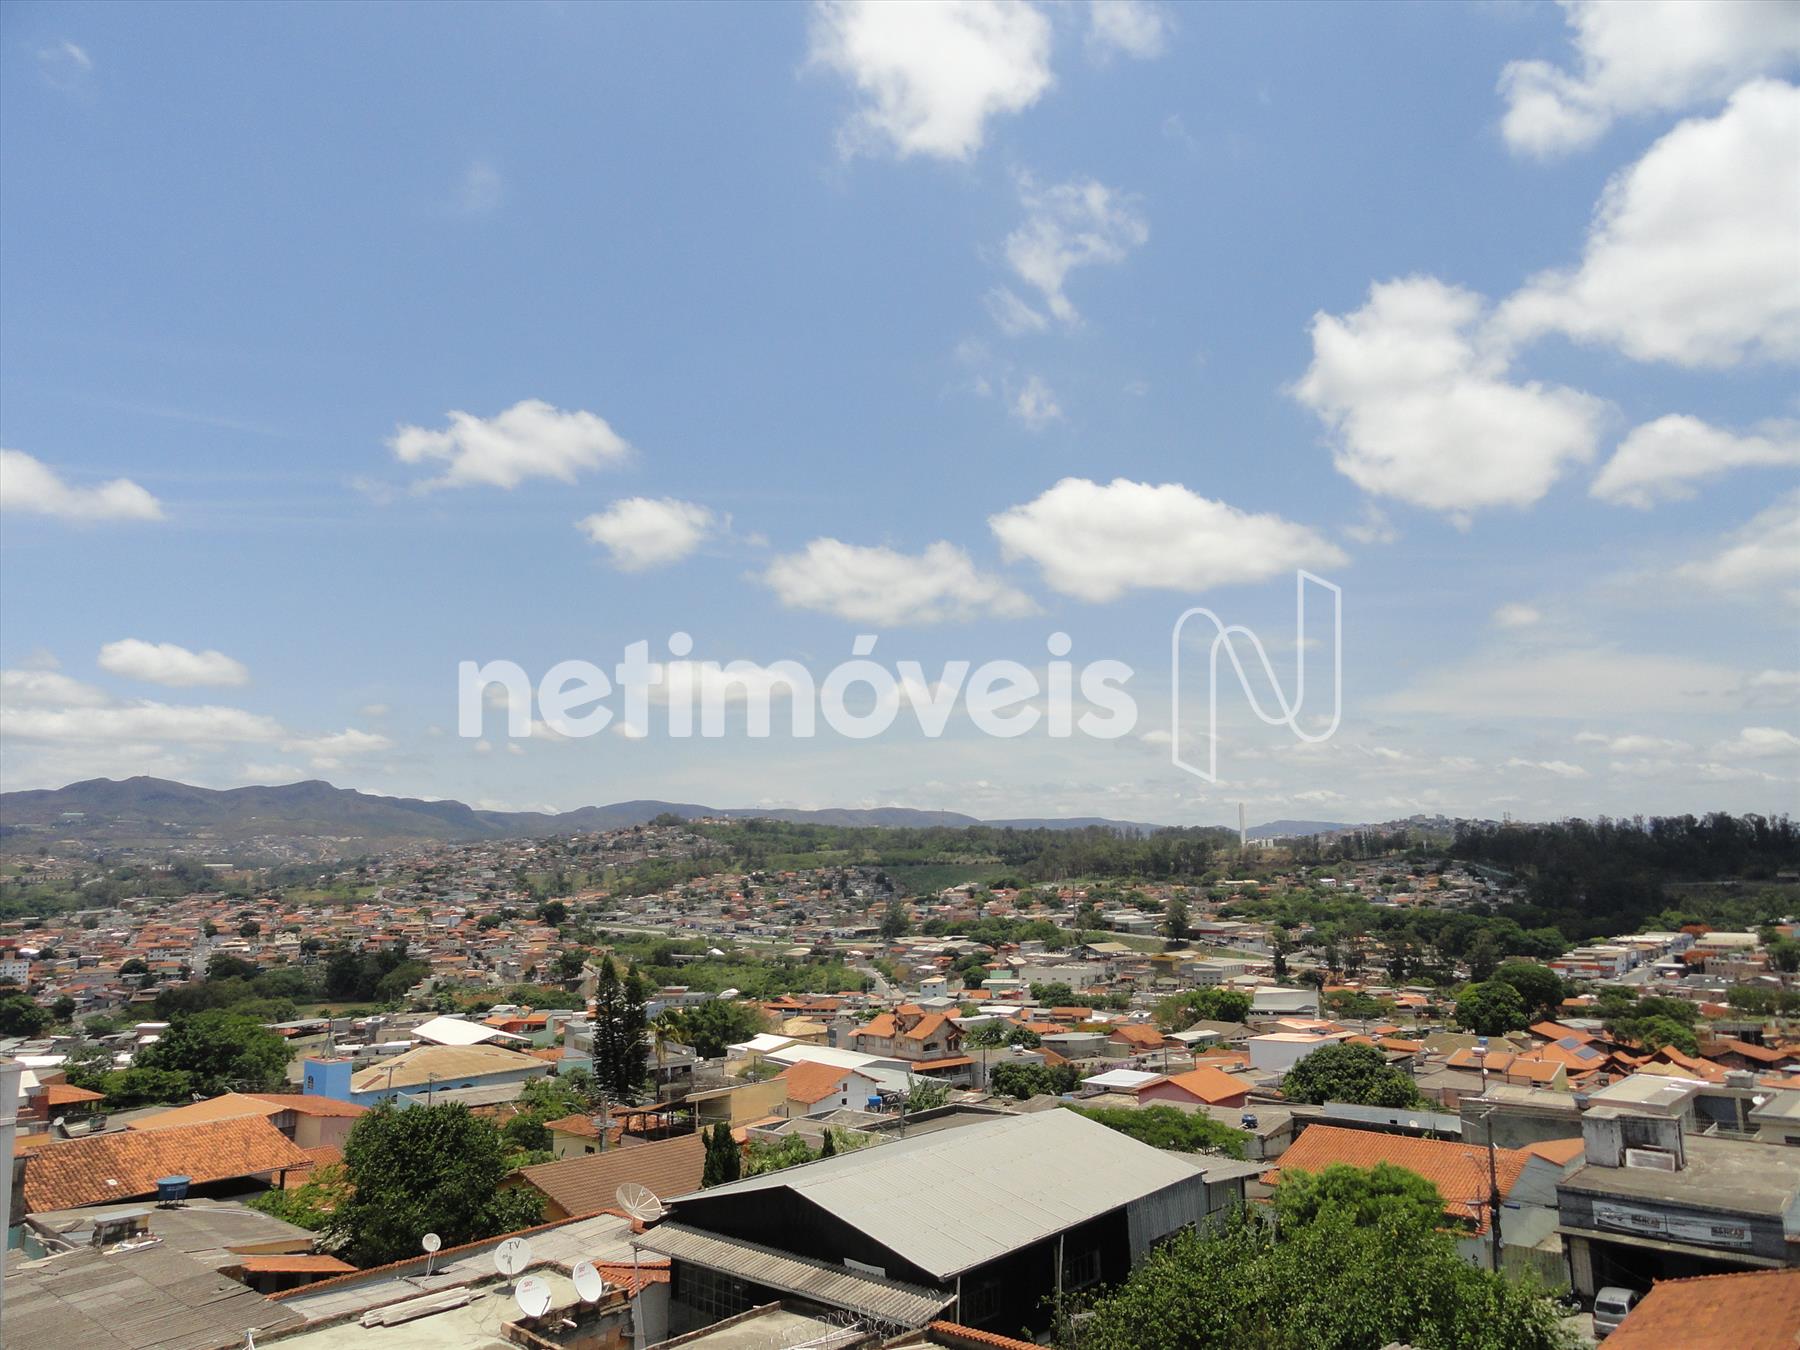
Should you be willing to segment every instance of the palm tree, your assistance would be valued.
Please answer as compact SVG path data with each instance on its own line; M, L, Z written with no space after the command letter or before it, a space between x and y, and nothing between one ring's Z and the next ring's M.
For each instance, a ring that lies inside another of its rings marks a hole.
M667 1048L671 1045L686 1045L685 1039L690 1033L683 1013L678 1009L666 1009L649 1026L657 1067L657 1101L662 1100L664 1090L663 1073Z

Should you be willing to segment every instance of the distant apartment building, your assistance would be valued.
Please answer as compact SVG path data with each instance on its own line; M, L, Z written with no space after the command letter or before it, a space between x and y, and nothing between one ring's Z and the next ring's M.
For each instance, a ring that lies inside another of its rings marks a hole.
M1563 956L1548 963L1550 968L1566 979L1591 981L1619 979L1635 964L1633 951L1628 946L1608 944L1574 948Z

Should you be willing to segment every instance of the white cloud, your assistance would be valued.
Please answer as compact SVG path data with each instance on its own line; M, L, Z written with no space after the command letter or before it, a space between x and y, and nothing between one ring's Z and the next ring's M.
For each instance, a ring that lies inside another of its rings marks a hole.
M1433 714L1487 720L1531 718L1605 720L1636 713L1708 713L1716 711L1722 694L1738 687L1742 677L1735 669L1687 657L1603 648L1540 651L1520 654L1486 653L1421 674L1407 687L1373 701L1378 711L1391 714Z
M113 700L105 691L49 669L0 669L0 703L17 707L102 707Z
M572 484L578 473L626 460L632 449L600 416L584 411L564 412L541 400L525 400L487 420L461 411L451 411L447 430L435 431L413 425L402 425L386 443L403 464L446 465L442 476L421 481L418 488L484 485L510 489L529 478L542 477Z
M1568 779L1584 778L1588 776L1587 771L1579 766L1565 761L1555 760L1536 761L1516 757L1505 760L1505 767L1549 774L1556 777Z
M393 742L384 735L349 728L341 732L311 737L294 738L281 743L282 750L306 754L313 769L333 769L341 767L345 759L392 749Z
M1155 59L1165 52L1173 25L1168 13L1162 6L1143 0L1090 0L1086 42L1090 51L1103 59L1116 53L1138 59Z
M990 517L989 524L1009 558L1028 557L1042 569L1046 582L1057 591L1088 601L1107 601L1138 587L1199 591L1222 585L1258 581L1298 568L1338 565L1348 561L1341 550L1308 527L1268 514L1253 514L1201 496L1180 484L1151 485L1120 478L1105 486L1083 479L1066 478L1032 501Z
M372 703L361 706L360 712L363 716L373 719L385 718L392 711L389 705L382 703Z
M1800 488L1790 492L1730 535L1719 552L1678 568L1677 576L1720 591L1760 593L1766 588L1783 587L1788 600L1800 603Z
M995 322L1005 333L1011 336L1044 331L1050 322L1045 315L1030 306L1008 287L1000 286L991 289L984 298L984 302Z
M173 687L234 686L248 683L249 672L243 664L216 650L195 652L172 643L153 643L137 639L125 639L105 644L100 650L98 663L103 670L126 678Z
M163 506L152 494L131 480L119 478L91 488L73 487L65 483L56 471L26 452L0 448L0 511L34 514L81 522L120 520L163 520Z
M618 501L603 512L587 516L577 525L592 541L609 549L614 567L631 572L672 564L691 555L714 529L715 515L705 507L679 500L636 497Z
M1800 269L1794 262L1795 221L1800 219L1800 175L1794 172L1795 147L1800 144L1800 88L1761 81L1741 89L1717 118L1684 122L1655 143L1636 164L1612 179L1600 201L1579 268L1539 275L1501 308L1497 325L1517 341L1556 331L1580 341L1611 344L1638 361L1665 361L1689 367L1724 367L1749 359L1800 361Z
M1583 731L1574 738L1577 744L1601 746L1609 753L1619 755L1646 755L1685 751L1692 748L1689 744L1680 740L1640 734L1610 735Z
M1758 672L1745 678L1738 691L1745 707L1785 706L1800 701L1800 670L1771 670Z
M1148 228L1132 199L1093 180L1075 180L1042 189L1027 175L1021 175L1018 188L1027 219L1007 237L1002 249L1008 266L1022 281L1037 291L1051 316L1067 326L1079 322L1080 315L1064 291L1069 273L1081 267L1119 263L1148 239ZM1009 291L1002 291L1005 300L997 304L993 295L988 302L1004 328L1011 332L1043 326L1043 316Z
M1365 307L1345 317L1317 313L1312 324L1314 362L1292 392L1335 432L1334 462L1338 470L1369 492L1460 515L1485 507L1530 505L1542 497L1567 466L1592 458L1604 405L1593 397L1565 388L1510 382L1508 357L1482 339L1482 297L1425 276L1374 284Z
M839 134L839 149L845 156L886 147L902 158L918 154L965 161L981 150L989 118L1030 108L1052 84L1050 22L1036 6L1004 0L948 0L916 5L885 3L880 0L826 0L815 7L810 37L810 62L838 73L854 85L863 101Z
M1658 500L1678 500L1694 496L1693 482L1738 468L1800 465L1800 426L1790 422L1771 423L1763 429L1767 434L1738 435L1685 415L1667 415L1633 429L1595 479L1589 491L1598 499L1647 509Z
M1513 150L1545 157L1589 146L1620 116L1681 109L1705 101L1723 98L1752 76L1782 69L1800 55L1800 21L1790 0L1634 0L1629 5L1599 0L1564 0L1578 67L1573 73L1541 60L1514 61L1503 70L1499 87L1508 104L1501 128Z
M1063 418L1063 411L1054 392L1045 380L1037 375L1031 375L1013 399L1011 414L1033 431L1040 430Z
M240 709L212 705L180 706L150 701L95 708L26 708L0 704L0 732L22 740L70 743L138 742L209 745L242 742L276 742L285 739L286 734L274 719Z
M1492 616L1492 622L1497 627L1505 629L1518 629L1534 626L1542 621L1542 614L1537 608L1521 602L1508 602L1497 607Z
M464 215L483 215L497 210L503 201L505 188L504 181L498 169L487 160L475 160L466 167L458 183L455 198L456 209Z
M1377 505L1365 502L1360 520L1342 527L1342 534L1354 542L1366 545L1385 545L1395 542L1399 537L1399 533L1386 514Z
M71 40L63 39L37 51L36 58L40 72L47 83L60 90L72 91L81 87L94 70L94 61L87 50Z
M1019 617L1035 612L1036 606L1028 596L996 577L980 572L963 550L947 542L934 543L917 556L886 548L858 546L825 537L811 541L801 553L775 557L761 577L786 606L830 613L851 621L891 625L932 623L984 616Z
M1711 754L1727 759L1791 757L1800 757L1800 737L1787 730L1773 727L1759 726L1744 728L1735 739L1712 746Z

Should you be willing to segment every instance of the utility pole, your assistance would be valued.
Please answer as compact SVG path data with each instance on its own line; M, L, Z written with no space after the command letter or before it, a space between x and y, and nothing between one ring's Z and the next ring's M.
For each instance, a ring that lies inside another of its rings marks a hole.
M0 1164L6 1169L0 1177L0 1329L3 1329L5 1260L7 1253L7 1237L11 1221L10 1208L14 1168L14 1141L19 1090L24 1067L14 1059L0 1060Z

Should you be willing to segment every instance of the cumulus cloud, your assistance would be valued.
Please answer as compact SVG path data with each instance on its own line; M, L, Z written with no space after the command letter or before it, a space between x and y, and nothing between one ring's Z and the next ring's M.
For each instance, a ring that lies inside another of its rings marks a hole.
M1577 66L1573 72L1542 60L1518 60L1504 67L1499 88L1507 104L1501 130L1512 149L1545 158L1582 148L1596 141L1617 117L1680 109L1726 96L1749 78L1791 66L1800 54L1800 16L1791 0L1636 0L1628 5L1599 0L1565 0L1564 6Z
M1588 776L1585 769L1577 765L1561 760L1548 760L1536 761L1517 757L1505 760L1505 767L1522 770L1548 774L1556 777L1569 779L1584 778Z
M1165 52L1173 24L1166 9L1147 0L1089 0L1086 43L1090 52L1103 59L1116 54L1138 59L1155 59Z
M98 707L64 708L28 708L0 704L0 732L21 740L72 743L120 742L213 745L242 742L277 742L286 739L285 731L273 718L236 708L209 705L181 706L152 701Z
M1620 755L1646 755L1685 751L1693 748L1687 743L1680 740L1641 734L1612 735L1592 732L1581 732L1575 738L1576 743L1603 747L1608 753Z
M1042 377L1032 374L1018 391L1011 405L1012 415L1032 431L1040 430L1063 418L1063 412L1054 391Z
M713 512L703 506L679 500L636 497L618 501L603 512L594 514L578 522L578 527L594 542L608 549L613 563L620 570L634 572L671 564L690 556L711 533L716 522Z
M53 669L0 669L0 702L16 707L95 707L107 705L112 699L105 691L52 670Z
M981 149L991 117L1022 112L1051 87L1051 24L1036 6L1004 0L946 0L920 5L891 4L878 0L826 0L815 8L810 37L810 63L842 75L862 96L858 110L839 132L839 151L847 156L885 148L902 158L920 154L951 160L969 160Z
M1065 285L1070 273L1079 268L1119 263L1148 240L1148 228L1133 199L1089 178L1041 188L1029 175L1020 176L1018 189L1026 220L1007 237L1002 250L1007 264L1020 281L1037 291L1050 317L1067 326L1079 323L1080 315L1065 293ZM1050 320L1009 290L1003 288L989 295L989 308L1005 331L1016 332L1045 328Z
M830 613L850 621L891 625L924 624L982 616L1019 617L1035 612L1036 606L1028 596L1000 579L978 570L965 551L947 542L934 543L916 556L887 548L851 545L831 538L814 539L802 552L775 558L761 576L785 606Z
M1722 368L1747 360L1800 361L1800 268L1794 264L1794 224L1800 217L1800 175L1794 172L1795 145L1800 144L1800 88L1764 80L1741 89L1717 117L1688 121L1673 129L1609 184L1599 204L1579 268L1539 275L1502 307L1497 323L1515 341L1557 331L1580 342L1612 344L1636 360ZM1627 21L1636 6L1619 7Z
M163 505L143 487L122 477L90 488L67 485L56 471L26 452L0 448L0 511L40 515L78 522L164 519Z
M482 485L511 489L526 479L542 477L572 484L579 473L627 460L632 448L600 417L587 411L562 411L539 399L521 401L493 417L484 419L461 411L451 411L447 429L436 431L413 425L402 425L386 443L400 461L410 465L443 466L442 474L419 482L420 489Z
M1179 484L1152 485L1119 478L1105 486L1079 477L1064 479L1032 501L991 517L989 523L1009 558L1028 558L1041 567L1046 583L1059 592L1090 601L1108 601L1136 587L1198 591L1221 585L1259 581L1297 568L1340 565L1348 560L1342 551L1313 530L1271 514L1253 514L1204 497Z
M1800 425L1790 422L1774 423L1763 429L1766 434L1738 435L1686 415L1667 415L1633 429L1599 473L1590 488L1591 495L1605 501L1647 509L1659 500L1677 500L1693 496L1695 482L1739 468L1800 465Z
M1725 759L1800 758L1800 736L1781 728L1758 726L1743 728L1736 738L1713 746L1711 754Z
M348 728L340 732L311 737L297 737L283 742L281 749L305 754L314 769L331 769L340 767L346 759L380 752L393 748L393 742L384 735Z
M248 683L249 672L243 664L216 650L195 652L173 643L153 643L137 639L125 639L105 644L100 650L98 662L102 669L126 678L173 687L232 686Z
M1605 406L1598 399L1570 389L1510 380L1507 355L1484 339L1482 297L1426 276L1375 284L1365 307L1343 318L1321 313L1312 320L1313 362L1292 392L1334 432L1334 462L1338 470L1369 492L1460 515L1485 507L1530 505L1540 499L1566 467L1592 458Z
M1755 594L1764 593L1767 588L1782 588L1789 601L1800 603L1800 490L1792 491L1728 536L1719 552L1679 567L1677 576L1716 590Z
M1542 613L1533 606L1520 602L1508 602L1497 607L1492 616L1492 621L1496 627L1507 629L1519 629L1534 626L1542 621Z

